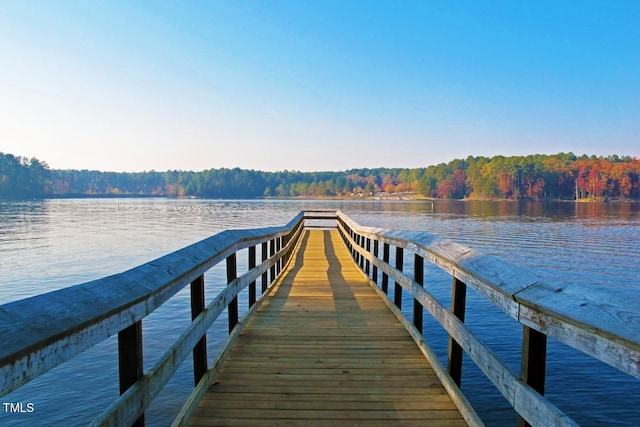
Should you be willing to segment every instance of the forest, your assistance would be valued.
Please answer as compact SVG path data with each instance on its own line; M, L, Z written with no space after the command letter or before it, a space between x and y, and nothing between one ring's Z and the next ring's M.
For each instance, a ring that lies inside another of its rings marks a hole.
M49 167L46 163L38 161L35 157L30 159L0 152L0 199L31 198L41 198L49 195L50 181L50 172Z
M540 154L524 156L469 157L423 168L363 168L337 172L305 172L293 171L267 172L235 168L210 169L197 172L190 171L106 172L87 170L51 170L45 161L0 153L0 198L87 197L144 196L220 198L365 197L412 193L431 198L456 199L500 199L533 200L555 199L576 200L640 199L640 160L634 157L613 155L602 157L562 153L551 155Z

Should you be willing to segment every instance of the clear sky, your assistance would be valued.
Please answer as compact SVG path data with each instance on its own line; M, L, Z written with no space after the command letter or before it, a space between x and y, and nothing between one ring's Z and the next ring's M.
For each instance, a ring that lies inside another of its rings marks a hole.
M0 0L0 151L44 160L53 168L95 169L107 171L182 170L235 167L269 170L335 171L359 167L422 167L472 155L513 155L568 152L602 155L615 154L640 157L640 0L566 1L420 1L278 0L250 1L130 1Z

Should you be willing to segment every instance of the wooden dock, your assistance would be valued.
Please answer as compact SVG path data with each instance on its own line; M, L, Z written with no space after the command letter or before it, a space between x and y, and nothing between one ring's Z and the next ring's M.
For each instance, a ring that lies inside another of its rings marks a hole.
M53 368L116 334L120 395L92 419L91 426L144 426L145 413L187 357L193 360L194 388L171 427L191 425L302 425L306 427L348 425L484 425L460 388L463 354L475 364L518 414L518 426L537 425L574 427L579 425L544 395L548 336L640 380L640 302L610 290L588 289L578 284L551 282L527 270L425 231L393 230L362 226L340 211L302 210L284 226L224 231L179 250L117 274L0 306L0 396L5 396ZM520 373L515 371L464 323L465 313L476 305L466 303L467 287L496 306L522 331ZM191 299L191 322L158 359L144 364L143 319L188 287ZM449 336L446 368L422 336L423 316L431 316ZM430 279L424 275L426 261L447 272L452 278L450 307L445 306L430 293ZM208 302L205 298L205 274L220 263L226 263L227 285ZM227 343L214 355L207 355L207 333L229 333ZM400 311L404 293L413 300L412 316ZM249 311L240 319L238 306L240 298L246 298ZM247 269L238 269L237 254L247 258ZM215 321L225 313L229 325Z
M256 314L245 327L189 422L193 426L276 425L299 426L373 426L382 425L423 426L427 425L452 426L466 425L465 421L409 333L370 285L368 279L354 263L337 231L306 230L290 264Z

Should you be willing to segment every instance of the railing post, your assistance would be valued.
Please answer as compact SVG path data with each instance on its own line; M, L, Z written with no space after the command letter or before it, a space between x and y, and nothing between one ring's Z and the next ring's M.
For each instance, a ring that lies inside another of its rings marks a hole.
M541 332L524 325L523 330L522 359L521 362L521 377L523 382L530 386L540 394L544 395L546 367L546 358L547 336ZM523 417L518 416L518 427L530 427L530 425Z
M261 245L261 260L263 263L267 260L268 256L268 243L264 241ZM264 294L268 288L268 275L266 271L262 274L261 282L262 288L261 287L262 293L263 294Z
M390 255L390 247L388 243L384 243L383 246L383 261L386 265L387 264L389 263ZM383 271L382 276L382 282L381 287L382 291L386 294L388 294L388 274Z
M256 281L254 281L249 284L248 297L248 307L251 308L255 304L256 300ZM256 267L256 246L252 246L248 248L248 269L250 270Z
M282 236L282 247L285 248L289 242L290 236L289 234ZM282 267L284 270L284 266L287 264L289 257L289 253L285 253L283 256L282 261Z
M462 347L451 337L449 337L448 360L448 373L457 385L460 387L462 366L463 352ZM463 322L465 317L466 293L466 284L458 279L454 277L452 281L451 313Z
M279 258L276 264L276 275L279 275L282 269L282 258ZM281 251L282 246L282 242L281 237L277 237L279 238L276 238L276 253Z
M355 250L355 245L357 245L357 239L358 237L353 230L351 230L352 238L354 242L351 248L352 257L357 261L357 254Z
M424 286L424 258L415 253L414 258L414 280L419 286ZM421 334L423 331L423 306L414 297L413 306L413 317L414 325Z
M394 290L394 302L398 309L402 309L402 286L396 280ZM396 248L395 265L397 270L403 271L403 248L398 246Z
M203 336L193 348L194 376L194 381L196 386L207 370L207 357L206 332ZM205 309L205 299L204 276L202 275L193 281L190 286L191 294L191 307L192 321Z
M132 325L122 330L118 334L118 349L119 371L119 386L121 395L124 393L143 376L143 355L142 332L142 321L138 321ZM144 413L136 420L132 426L139 427L144 427Z
M237 294L230 303L228 307L228 314L229 334L231 332L238 322L238 299ZM227 284L230 284L233 280L237 278L237 268L236 255L235 253L226 258L227 276Z
M350 243L349 247L352 258L356 259L355 258L355 253L354 249L353 244ZM353 230L351 229L349 229L349 234L353 241L355 242L356 238L356 236Z
M366 259L365 262L365 272L368 277L370 274L370 263L369 259ZM372 239L368 238L366 240L366 250L369 254L371 251L371 240Z
M372 278L373 282L377 284L378 282L378 267L375 265L373 265L372 272ZM379 242L378 240L374 240L373 250L373 254L375 258L378 258L379 252Z
M273 283L275 279L276 275L276 268L275 264L273 264L270 269L270 283ZM270 240L270 257L274 256L276 252L275 247L275 239L271 239L273 240Z

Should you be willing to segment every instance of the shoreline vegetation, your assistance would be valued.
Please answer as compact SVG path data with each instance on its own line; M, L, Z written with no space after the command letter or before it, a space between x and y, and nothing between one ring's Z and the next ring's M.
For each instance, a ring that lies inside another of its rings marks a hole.
M364 168L335 172L305 172L293 171L267 172L235 168L210 169L198 172L189 171L107 172L84 170L62 170L50 169L46 162L0 152L0 199L60 198L81 197L163 197L229 199L289 199L386 200L555 200L589 202L640 201L640 160L634 157L613 155L601 157L563 153L547 155L476 157L472 156L422 168Z

